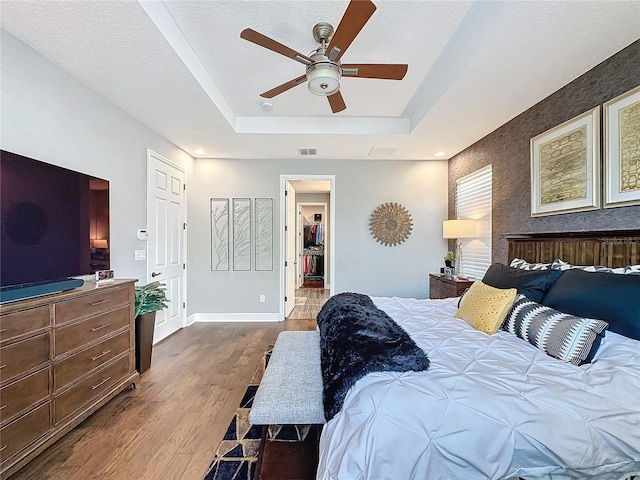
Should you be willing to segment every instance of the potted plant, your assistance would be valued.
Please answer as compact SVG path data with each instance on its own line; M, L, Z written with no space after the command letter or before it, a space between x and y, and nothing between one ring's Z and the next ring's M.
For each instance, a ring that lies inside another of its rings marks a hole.
M150 367L152 351L156 312L167 307L166 286L157 280L146 285L135 287L135 313L136 369L141 374Z
M455 258L454 254L452 251L448 251L444 257L445 263L446 266L450 268L452 267L453 262Z

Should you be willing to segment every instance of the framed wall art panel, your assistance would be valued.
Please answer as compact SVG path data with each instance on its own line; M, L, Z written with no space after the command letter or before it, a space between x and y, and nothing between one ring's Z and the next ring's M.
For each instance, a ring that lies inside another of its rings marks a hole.
M607 208L640 204L640 86L639 86L603 104L604 122L604 155L605 159L604 180L605 196L603 205Z
M254 210L255 220L255 271L273 271L273 198L255 198L254 201L255 206Z
M232 214L233 220L233 271L247 271L251 270L251 199L247 198L233 198Z
M229 199L225 198L213 198L210 200L211 206L211 271L229 271Z
M535 137L530 140L531 168L531 216L540 216L598 209L600 205L600 107L597 107Z

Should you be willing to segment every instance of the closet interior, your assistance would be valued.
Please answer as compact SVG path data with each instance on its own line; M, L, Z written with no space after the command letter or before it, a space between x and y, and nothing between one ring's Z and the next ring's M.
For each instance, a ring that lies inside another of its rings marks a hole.
M324 262L325 228L322 213L315 213L308 216L303 215L303 275L305 283L316 282L324 282Z

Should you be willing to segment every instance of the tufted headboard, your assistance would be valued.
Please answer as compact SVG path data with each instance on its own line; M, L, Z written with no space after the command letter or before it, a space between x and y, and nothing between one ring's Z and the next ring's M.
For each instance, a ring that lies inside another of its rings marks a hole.
M592 231L560 233L505 234L508 244L508 264L514 258L520 258L532 263L549 263L558 258L574 265L599 265L614 268L640 264L640 230Z

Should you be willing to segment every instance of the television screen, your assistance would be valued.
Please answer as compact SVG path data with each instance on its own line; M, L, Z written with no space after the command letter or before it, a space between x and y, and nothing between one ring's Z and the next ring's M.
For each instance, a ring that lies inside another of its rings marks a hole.
M91 274L98 270L109 269L109 182L104 180L2 150L0 161L0 286L4 287L38 282L53 281L70 277Z

